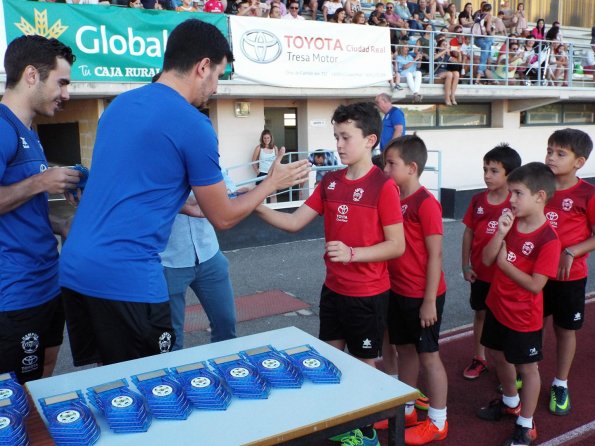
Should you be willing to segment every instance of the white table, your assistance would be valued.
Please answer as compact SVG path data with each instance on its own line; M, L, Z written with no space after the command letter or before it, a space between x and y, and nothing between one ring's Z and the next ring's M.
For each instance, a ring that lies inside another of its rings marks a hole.
M267 400L245 400L234 398L227 411L204 411L194 410L187 420L154 420L147 433L113 434L103 418L91 405L101 429L101 437L98 444L111 446L140 444L144 446L161 445L269 445L282 443L297 444L311 444L315 441L386 418L390 420L390 445L403 445L404 425L404 403L417 397L416 390L402 383L294 327L290 327L169 353L76 372L30 382L25 385L41 414L38 399L81 389L84 395L89 387L124 378L134 387L129 376L159 369L177 366L213 358L268 344L280 350L305 344L309 344L334 363L342 372L341 384L317 385L305 380L302 389L273 389Z

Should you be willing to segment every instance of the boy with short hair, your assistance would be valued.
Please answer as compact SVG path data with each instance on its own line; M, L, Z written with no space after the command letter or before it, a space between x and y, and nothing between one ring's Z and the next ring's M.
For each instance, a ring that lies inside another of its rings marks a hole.
M291 232L299 231L319 215L324 215L326 279L321 292L320 311L320 339L342 350L346 347L352 355L372 366L381 351L390 284L386 261L402 254L405 248L401 210L397 188L393 181L372 163L371 151L378 143L382 126L380 116L373 103L356 103L337 107L332 118L338 153L342 164L347 165L346 169L327 173L304 204L291 214L276 211L264 206L257 207L258 215L273 226ZM379 445L377 435L371 425L351 432L351 438L344 440L349 444L368 446Z
M588 134L580 130L567 128L555 131L548 140L546 163L554 172L556 183L556 192L545 208L545 215L556 230L560 239L562 252L555 279L548 282L544 289L544 316L553 316L553 323L557 344L557 361L556 374L551 387L549 410L553 415L567 415L571 409L568 391L568 377L576 349L576 331L582 327L584 321L585 291L588 273L587 260L588 255L595 247L595 187L576 176L577 171L584 165L592 150L594 144Z
M504 212L499 219L497 232L483 250L483 263L489 266L495 263L495 270L486 302L487 310L481 341L486 348L490 349L498 377L503 387L503 398L494 400L479 410L478 417L495 422L506 415L518 416L513 433L506 445L530 445L537 436L533 416L540 392L540 377L537 363L542 359L543 302L542 290L549 277L555 277L560 253L560 242L556 233L547 220L543 212L546 204L555 192L555 178L551 170L542 163L533 162L514 170L508 177L511 209ZM523 383L522 400L519 396L516 386L516 371L521 375Z
M470 305L474 313L473 329L474 337L474 356L469 366L464 369L463 378L470 380L478 379L480 375L488 370L484 347L480 343L481 336L486 310L485 302L493 274L494 267L486 267L482 261L482 252L484 248L496 232L499 218L503 212L510 209L510 195L506 181L508 174L521 165L521 159L518 153L507 144L503 143L486 153L483 160L484 181L488 189L473 196L463 220L465 227L462 243L462 269L464 279L470 283L471 290L470 297Z
M388 315L388 328L390 343L396 345L399 361L399 379L412 387L416 387L420 365L426 378L429 401L428 418L419 424L413 401L406 402L405 411L405 444L410 445L421 445L446 438L448 431L448 424L446 420L447 376L439 354L438 340L446 290L446 286L442 269L442 240L443 236L442 211L440 204L429 191L420 184L419 179L427 160L427 150L423 141L416 134L399 137L391 141L383 153L386 172L400 188L401 209L403 213L406 248L405 253L399 258L389 261L389 271L391 282Z

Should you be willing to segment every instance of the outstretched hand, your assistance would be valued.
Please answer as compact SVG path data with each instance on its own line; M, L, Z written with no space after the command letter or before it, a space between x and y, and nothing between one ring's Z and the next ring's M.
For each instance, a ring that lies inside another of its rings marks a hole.
M300 160L286 164L282 164L281 161L285 153L285 147L281 147L278 151L278 154L267 175L267 179L273 183L276 191L305 183L307 181L310 170L310 163L306 160Z

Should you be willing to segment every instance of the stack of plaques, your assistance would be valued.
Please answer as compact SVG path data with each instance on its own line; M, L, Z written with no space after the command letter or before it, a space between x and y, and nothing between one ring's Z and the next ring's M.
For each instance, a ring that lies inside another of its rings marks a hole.
M65 394L39 399L40 404L45 415L48 421L48 429L57 446L87 446L95 444L99 440L100 434L100 430L95 420L91 411L84 402L84 397L80 391L73 391Z
M267 399L270 393L270 387L265 379L259 374L257 369L249 362L236 354L226 356L209 360L209 362L223 377L231 389L233 396L245 399Z
M24 389L18 382L13 372L5 373L0 374L0 400L6 399L10 399L14 409L24 418L29 414L29 404Z
M240 354L256 367L261 376L263 376L273 388L301 388L303 381L303 376L290 360L268 344L267 346L260 347L240 352Z
M129 388L126 380L123 379L89 388L87 394L88 398L91 403L105 418L111 430L116 433L146 432L151 425L152 419L150 412L147 411L143 397Z
M196 409L209 410L226 410L231 401L231 393L223 379L212 370L208 366L205 362L199 362L173 368L169 370L181 384L186 395L192 404Z
M305 377L314 383L319 384L333 384L340 383L341 373L339 369L329 360L324 357L309 345L300 346L288 349L282 351L294 364L302 373Z
M29 441L23 419L23 418L10 398L7 398L0 400L0 446L29 446Z
M155 418L160 419L165 419L184 420L188 418L193 408L183 389L182 385L164 369L132 376L133 381L146 400L149 407Z

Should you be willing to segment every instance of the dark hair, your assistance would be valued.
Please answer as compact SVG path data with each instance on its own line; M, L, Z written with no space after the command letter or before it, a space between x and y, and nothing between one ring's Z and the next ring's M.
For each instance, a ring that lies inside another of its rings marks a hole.
M558 145L559 147L571 150L577 157L581 157L588 158L593 148L593 142L590 136L586 133L577 129L566 128L564 129L556 130L548 139L548 145Z
M545 35L545 40L549 40L554 41L552 40L557 40L558 36L558 35L560 32L560 28L555 26L552 26L547 32Z
M545 29L545 20L543 18L539 18L536 22L536 28L543 31L544 33ZM540 22L541 22L543 26L540 28L539 26Z
M400 158L407 164L415 163L417 166L417 175L420 176L424 169L427 161L427 149L423 140L415 133L412 135L406 135L395 138L390 141L383 152L383 159L385 162L387 153L391 150L395 150L399 152Z
M515 169L508 175L507 184L520 183L526 186L532 194L535 194L541 190L545 191L548 200L552 197L556 189L555 176L551 169L543 163L539 162L531 162Z
M372 148L376 147L380 140L380 136L382 128L382 121L379 113L374 103L370 102L360 102L347 105L340 105L335 111L332 117L332 122L339 124L344 123L350 120L353 121L355 126L362 130L364 138L370 135L376 135L376 142Z
M39 73L41 81L45 81L48 77L50 72L57 68L57 59L62 58L72 65L76 59L72 52L71 48L54 38L48 39L38 35L30 35L28 36L22 36L13 40L8 46L5 53L4 61L4 65L6 73L6 88L14 88L20 80L26 67L30 65L36 68Z
M377 7L382 6L386 5L382 2L379 2L375 4L375 8L379 8Z
M190 19L181 23L175 27L169 36L164 56L163 67L163 71L175 70L181 73L186 73L196 64L205 58L209 58L214 64L218 64L222 62L225 57L229 63L233 61L233 56L228 42L221 32L213 25L197 19Z
M507 176L515 169L521 166L521 158L517 151L510 147L509 143L501 143L486 153L483 158L484 163L495 162L501 163Z

